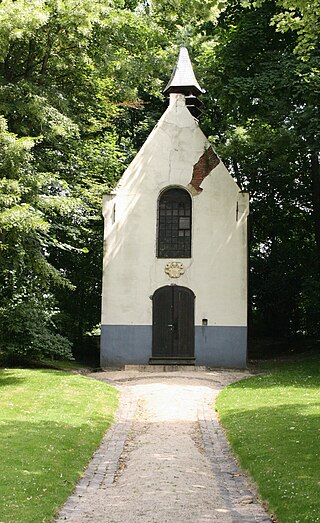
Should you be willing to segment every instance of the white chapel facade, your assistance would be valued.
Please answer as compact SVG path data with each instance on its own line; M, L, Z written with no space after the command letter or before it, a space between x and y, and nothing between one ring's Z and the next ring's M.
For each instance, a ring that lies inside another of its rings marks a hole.
M101 338L101 366L164 364L204 365L214 367L245 368L247 355L247 220L249 209L249 195L241 191L201 130L196 116L198 112L198 97L202 91L193 72L187 49L183 47L180 52L177 65L165 92L170 98L168 107L138 153L121 178L113 193L105 196L103 204L104 225L104 249Z

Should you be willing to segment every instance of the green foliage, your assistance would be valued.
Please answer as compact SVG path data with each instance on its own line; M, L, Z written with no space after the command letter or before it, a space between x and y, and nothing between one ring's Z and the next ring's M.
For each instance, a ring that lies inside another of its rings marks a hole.
M220 13L227 3L227 0L194 0L190 2L189 0L173 0L169 2L164 0L154 0L150 2L152 15L161 19L165 19L169 22L175 22L175 25L179 27L179 23L183 25L192 21L198 24L209 21L216 21L216 20Z
M320 502L317 488L319 449L318 440L315 436L319 428L320 404L319 400L320 370L319 355L304 358L301 362L273 364L273 372L268 375L262 375L241 381L226 388L219 396L216 404L220 419L227 432L228 438L243 467L248 471L258 487L261 497L267 504L270 513L274 514L279 523L316 523L320 510Z
M25 363L35 360L40 360L46 357L63 359L67 359L72 357L70 341L57 332L54 323L54 317L57 312L51 304L53 298L46 297L41 300L32 297L28 299L12 301L5 307L0 308L0 360L2 364L11 365Z
M134 127L144 129L145 112L136 101L143 89L149 89L152 97L158 97L161 82L153 82L150 72L159 66L151 63L149 47L157 47L161 39L151 20L138 12L134 12L136 5L107 1L65 1L31 2L7 0L0 5L0 32L2 44L0 51L0 113L3 117L0 123L0 175L0 217L1 239L0 277L2 285L0 303L2 327L1 350L11 356L32 357L51 354L59 357L68 353L69 342L62 335L74 340L99 323L102 261L102 227L101 204L102 194L109 191L120 176L138 144L138 139L129 141L130 133L121 124L131 110L135 116ZM29 313L34 322L26 324L25 349L22 340L24 319Z
M39 370L14 369L0 371L0 448L2 459L2 494L0 502L1 521L19 523L51 522L56 512L72 492L75 484L81 476L88 462L103 436L112 421L117 404L117 391L104 383L71 373L50 370Z
M10 311L13 324L17 303L30 301L34 306L56 311L50 332L68 337L73 341L99 324L102 259L102 232L101 199L103 193L111 190L163 111L162 90L170 74L181 44L188 45L200 84L206 88L201 126L210 138L242 188L251 193L251 315L254 334L281 336L302 333L315 335L320 332L319 300L313 289L319 288L320 230L319 101L319 2L280 0L163 1L57 0L4 0L0 5L0 207L0 309ZM44 304L42 296L51 296Z
M320 10L320 0L277 0L277 3L281 10L273 17L272 24L276 26L278 31L282 32L293 31L297 34L297 43L294 52L298 54L303 61L307 61L318 54L320 41L320 30L319 26ZM258 2L253 3L258 4Z
M41 187L41 176L37 177L33 164L32 149L36 142L29 138L18 138L13 134L8 132L4 119L2 118L0 132L0 171L1 175L0 186L0 220L1 242L0 273L1 280L0 303L0 352L2 361L20 362L48 355L58 357L71 357L70 342L59 334L53 324L52 319L54 312L54 301L50 291L51 286L67 284L65 278L49 262L45 251L50 225L38 203Z
M216 27L206 26L206 37L197 61L202 67L203 83L207 89L203 125L216 147L234 175L241 189L249 191L251 198L250 235L250 315L252 335L280 337L301 334L315 335L320 332L320 324L310 308L311 300L315 311L319 309L319 302L314 293L311 299L309 281L317 288L320 276L317 260L319 249L319 181L320 179L318 159L312 164L312 156L318 157L319 145L319 58L304 59L296 50L300 38L298 30L288 27L288 31L280 31L274 22L284 11L282 2L250 2L233 0L227 3Z

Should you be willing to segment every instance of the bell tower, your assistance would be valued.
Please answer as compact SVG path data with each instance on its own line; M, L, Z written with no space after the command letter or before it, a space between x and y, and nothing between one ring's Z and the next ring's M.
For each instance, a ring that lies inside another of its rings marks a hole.
M171 77L163 92L170 97L170 93L177 93L185 95L185 102L191 114L195 117L199 117L200 113L201 113L200 108L202 104L198 97L205 92L200 86L195 76L190 59L187 47L181 47L180 50L178 60Z

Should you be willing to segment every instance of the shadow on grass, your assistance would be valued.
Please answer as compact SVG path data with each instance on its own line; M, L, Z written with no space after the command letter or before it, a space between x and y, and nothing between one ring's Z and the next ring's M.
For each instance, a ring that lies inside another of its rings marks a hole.
M15 376L15 373L8 370L2 369L0 369L0 387L6 386L9 385L18 385L24 382L26 380L22 377L19 377Z
M268 373L235 383L231 386L235 388L258 389L276 387L318 388L320 385L320 355L318 354L301 361L289 362L273 362L272 365L264 368Z
M320 411L320 403L312 400L310 402L275 405L268 407L258 406L255 408L249 405L247 409L237 405L237 409L223 414L223 423L234 426L239 424L239 430L244 431L253 432L257 430L257 440L259 440L261 435L271 433L273 440L279 433L283 438L283 435L288 435L289 439L296 442L297 439L295 429L305 437L307 436L307 430L311 430L310 437L313 442L315 432L319 429Z
M294 388L305 389L311 388L312 389L320 387L320 375L316 376L311 376L293 377L289 375L284 376L282 372L280 376L275 373L271 375L267 375L259 377L249 378L242 380L231 385L232 388L241 389L257 389L255 390L288 387Z
M19 385L28 380L29 377L17 376L16 370L11 370L3 367L0 371L0 387L10 385ZM63 369L61 370L45 368L37 368L39 369L32 368L22 367L23 370L36 370L40 373L46 373L57 376L61 377L62 375L67 378L68 377L74 377L75 373Z

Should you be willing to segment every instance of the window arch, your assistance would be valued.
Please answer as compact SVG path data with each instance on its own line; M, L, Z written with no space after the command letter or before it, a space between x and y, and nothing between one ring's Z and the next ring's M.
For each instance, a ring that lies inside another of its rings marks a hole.
M191 240L192 218L192 211L191 198L189 194L186 190L179 188L171 188L166 190L160 195L158 207L157 247L157 257L162 258L191 258Z

